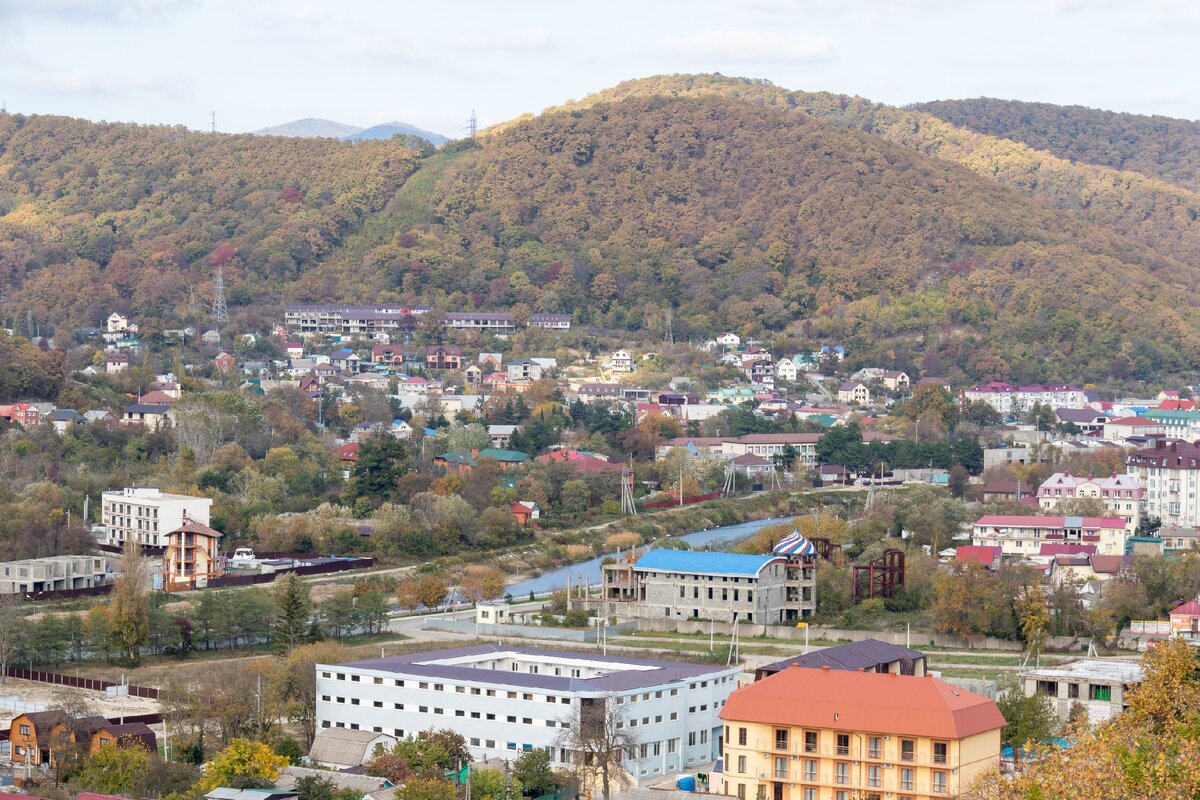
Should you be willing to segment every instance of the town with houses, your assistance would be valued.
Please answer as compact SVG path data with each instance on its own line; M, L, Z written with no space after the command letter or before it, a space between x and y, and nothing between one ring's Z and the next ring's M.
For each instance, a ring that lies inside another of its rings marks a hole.
M854 602L887 605L902 594L914 558L945 575L985 580L1020 568L1032 583L1021 590L1092 615L1147 562L1174 562L1200 546L1200 410L1189 388L1114 400L1072 385L952 384L940 377L857 364L854 354L835 344L800 353L778 352L731 332L691 346L693 374L669 376L661 353L625 346L580 351L569 314L443 313L428 307L290 305L268 333L183 329L141 338L137 321L113 311L102 330L76 330L78 341L97 345L78 381L119 381L147 363L150 352L183 346L199 357L172 373L146 372L145 385L112 407L62 408L35 396L0 407L5 436L47 428L60 437L89 428L185 434L193 398L220 386L250 398L298 395L317 409L312 424L340 483L359 481L386 442L402 443L448 488L483 478L501 491L504 523L541 541L566 514L568 500L535 490L537 470L561 470L591 492L582 503L620 521L735 498L820 492L847 499L844 514L866 516L892 493L924 491L955 498L963 510L945 539L922 544L923 517L908 520L877 558L848 567ZM403 797L404 781L380 765L436 731L457 743L459 757L486 771L539 762L546 769L543 796L674 797L702 793L745 800L963 797L989 773L1021 770L1023 748L1001 710L1041 702L1054 726L1116 719L1145 674L1141 655L1170 640L1200 645L1200 603L1184 596L1160 619L1119 619L1106 637L1056 634L1059 656L1028 649L1003 677L943 667L913 639L970 652L974 638L959 628L919 636L867 629L820 634L849 624L850 613L830 614L820 573L846 561L849 543L821 535L822 510L805 536L795 513L763 551L659 547L636 538L610 552L595 577L530 590L524 607L518 574L481 598L459 585L437 601L400 608L385 598L373 629L399 631L436 649L312 664L312 733L267 789L213 788L205 797L239 800L305 799L296 782L315 775L360 798ZM374 552L256 552L250 540L214 511L214 493L114 484L83 506L90 549L0 563L0 595L43 604L117 591L131 547L144 566L147 593L182 598L301 577L369 574L383 563ZM69 747L95 753L108 744L160 755L171 733L165 707L153 700L131 723L120 713L78 716L32 688L47 672L9 670L8 728L0 744L10 782L34 788L60 770ZM548 413L586 415L598 410L627 429L656 432L623 457L563 434L560 442L529 435ZM974 421L953 447L904 457L906 439L947 439L924 411ZM691 663L625 645L695 634L696 651L726 657ZM779 661L741 648L761 636L795 653ZM852 642L809 647L809 632ZM426 618L414 609L434 610L443 599L452 613ZM376 522L368 512L359 525L368 538ZM455 763L450 784L470 783ZM371 407L369 418L342 412Z

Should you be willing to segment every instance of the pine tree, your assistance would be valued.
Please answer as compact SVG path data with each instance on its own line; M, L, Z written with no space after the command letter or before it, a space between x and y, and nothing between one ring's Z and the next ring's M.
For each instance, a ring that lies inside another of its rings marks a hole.
M275 647L283 653L304 642L312 610L312 604L308 586L294 573L288 573L278 580L275 587L274 597L278 610L273 637Z

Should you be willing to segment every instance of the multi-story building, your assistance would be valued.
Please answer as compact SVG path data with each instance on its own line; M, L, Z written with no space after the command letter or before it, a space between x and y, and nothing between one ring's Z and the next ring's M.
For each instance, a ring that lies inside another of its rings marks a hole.
M633 371L634 367L633 356L628 350L623 349L619 349L612 354L609 359L609 366L611 371L615 373L629 373Z
M1061 407L1080 408L1086 404L1085 393L1081 388L1069 385L1035 385L1017 386L1001 381L996 381L963 390L963 400L981 401L990 405L999 413L1010 416L1027 413L1039 404L1051 408Z
M473 759L512 759L525 750L545 749L556 766L568 766L575 758L564 739L571 725L610 715L636 742L622 755L622 766L633 779L680 772L717 758L721 727L718 713L736 684L739 668L489 645L454 649L316 666L316 729L345 728L403 737L431 729L451 729L464 737Z
M426 351L426 368L433 370L460 370L463 362L461 348L454 346L429 346Z
M392 306L340 305L292 305L285 307L285 325L288 331L306 335L320 335L324 334L368 336L378 333L413 330L420 315L431 310L426 306L407 308Z
M64 555L0 563L0 594L24 594L48 591L57 591L96 587L111 583L113 576L112 565L109 559L103 556L83 555Z
M185 517L183 525L166 533L166 547L163 558L163 578L166 591L182 591L205 587L209 579L223 574L223 563L220 551L221 533L207 526Z
M635 562L620 562L604 565L600 616L684 620L693 619L766 624L791 621L810 616L816 612L815 568L815 549L802 555L751 555L701 551L651 550Z
M971 785L976 777L998 767L1004 719L993 701L935 678L793 666L735 691L720 714L724 724L724 769L717 790L741 800L845 800L870 797L912 800L954 796Z
M488 333L504 335L515 333L516 327L512 314L499 312L476 312L451 312L446 314L444 318L444 325L447 329L456 330L473 330Z
M1197 493L1200 488L1200 442L1157 440L1152 447L1136 450L1127 457L1127 473L1145 489L1144 514L1149 517L1158 517L1164 525L1189 528L1200 526L1200 504L1197 500Z
M1130 533L1136 530L1141 521L1141 508L1144 501L1145 489L1129 474L1115 474L1102 478L1074 476L1067 472L1055 472L1037 490L1038 506L1044 510L1054 510L1064 499L1091 498L1102 500L1107 512L1113 517L1118 517L1124 520Z
M1087 711L1089 720L1093 723L1106 722L1121 713L1126 706L1126 691L1141 682L1144 672L1140 662L1091 659L1082 659L1053 667L1026 669L1020 673L1020 684L1026 696L1040 695L1050 698L1059 719L1065 722L1069 717L1072 706L1079 702Z
M185 517L204 526L209 523L212 500L208 498L165 493L156 488L126 488L120 491L104 492L102 496L102 521L105 531L104 544L120 547L128 540L133 540L146 547L165 547L167 532L183 527Z
M1181 410L1151 409L1141 414L1141 416L1160 425L1164 434L1169 437L1184 439L1193 441L1200 437L1200 411L1192 410Z
M1124 519L1106 517L985 515L973 523L972 544L976 546L1000 547L1004 555L1039 556L1043 544L1074 543L1094 544L1101 555L1118 556L1124 555L1130 534Z
M569 330L571 325L571 314L547 313L531 313L528 327L537 327L555 330Z
M760 680L794 666L817 669L827 666L832 669L878 673L892 673L921 677L927 673L926 655L918 651L869 638L858 641L834 646L760 666L755 671L755 680Z
M694 455L718 457L729 460L745 454L750 454L768 458L784 455L790 447L798 463L804 466L815 466L817 462L816 445L824 434L818 433L763 433L759 434L748 434L738 437L681 437L667 441L658 449L658 458L666 457L672 448L684 448ZM863 431L863 442L883 442L896 440L895 436L873 431Z

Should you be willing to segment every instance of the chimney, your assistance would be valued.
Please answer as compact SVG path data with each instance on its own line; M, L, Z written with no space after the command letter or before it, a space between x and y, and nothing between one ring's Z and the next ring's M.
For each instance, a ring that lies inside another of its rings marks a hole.
M473 458L477 458L479 454L479 449L477 448L472 448L471 454Z
M823 665L822 667L822 671L824 672L828 672L831 670L830 669L829 665Z

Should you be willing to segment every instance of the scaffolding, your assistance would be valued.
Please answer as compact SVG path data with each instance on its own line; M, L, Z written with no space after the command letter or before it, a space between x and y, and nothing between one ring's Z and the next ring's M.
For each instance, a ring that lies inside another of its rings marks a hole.
M892 598L897 589L903 588L905 579L905 553L901 550L889 547L881 556L865 565L852 565L852 579L854 603L874 597Z

